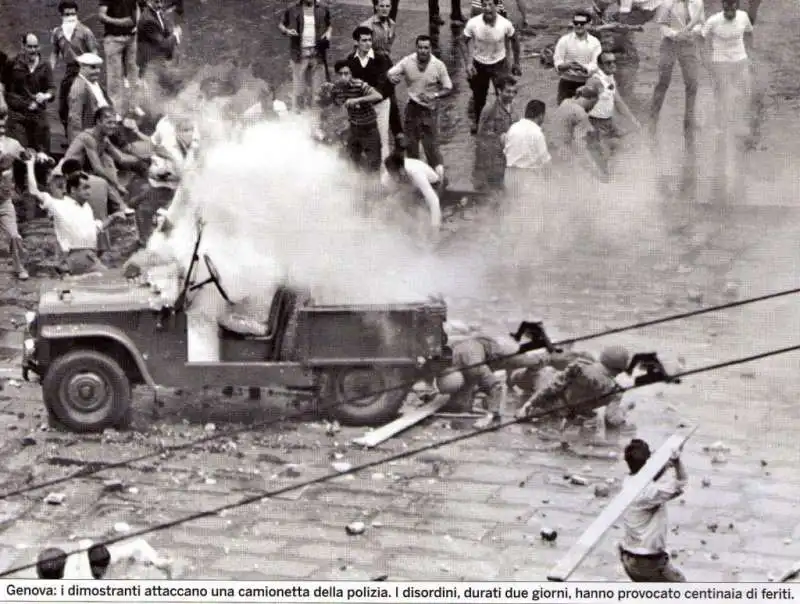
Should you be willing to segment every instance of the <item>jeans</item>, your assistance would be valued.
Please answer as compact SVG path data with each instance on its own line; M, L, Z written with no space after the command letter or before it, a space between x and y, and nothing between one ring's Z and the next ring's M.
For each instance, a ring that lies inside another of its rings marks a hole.
M373 123L368 125L355 125L351 124L349 129L347 146L351 160L359 166L364 168L368 172L375 172L379 171L381 164L381 141L379 131L377 124Z
M310 56L304 56L297 60L291 60L290 62L292 77L292 110L297 113L300 108L301 99L305 97L309 98L313 106L316 93L320 85L322 77L322 61L315 55Z
M412 158L419 159L419 147L421 142L428 163L434 167L443 164L443 159L439 148L438 135L437 115L436 110L421 105L409 98L406 107L404 128L408 143L407 155Z
M650 115L651 128L655 131L661 109L672 78L675 62L679 63L684 81L685 92L684 134L688 144L694 143L695 117L695 110L700 62L698 48L695 41L675 41L664 37L661 43L658 67L659 71L658 80L652 97Z
M106 36L103 41L105 56L108 95L118 113L123 115L127 112L124 103L124 80L127 79L131 87L135 89L138 85L138 68L136 60L137 50L137 39L135 34L128 36Z
M480 115L486 103L490 84L494 84L496 90L497 79L502 75L506 73L506 60L504 60L491 64L484 64L477 61L473 61L473 65L476 71L475 75L470 79L469 84L473 94L475 119L475 125L478 126L480 119Z

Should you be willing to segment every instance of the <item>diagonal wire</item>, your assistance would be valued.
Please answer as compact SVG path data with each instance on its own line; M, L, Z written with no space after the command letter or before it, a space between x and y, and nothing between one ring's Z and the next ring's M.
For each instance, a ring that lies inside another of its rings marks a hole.
M263 429L281 422L302 417L304 411L291 414L283 414L279 417L234 429L216 433L177 445L170 445L145 454L106 464L91 464L67 476L33 484L0 494L0 501L34 491L93 475L106 470L119 468L155 457L188 449L209 442L238 435L244 433ZM763 295L650 320L627 325L553 343L554 346L567 345L642 328L675 321L786 296L800 293L800 288L792 288ZM318 412L330 411L335 406L401 389L409 389L416 381L407 381L384 389L367 393L356 399L335 402L331 405L318 406ZM519 352L457 368L462 371L490 364L500 363L525 353Z
M484 428L474 430L449 438L360 464L342 472L329 473L322 476L293 484L282 488L245 497L238 501L155 525L120 536L102 541L94 545L110 546L122 541L173 528L185 523L220 514L220 513L310 486L324 483L342 476L355 474L361 471L404 459L432 450L480 436L484 434L498 431L506 427L582 407L590 403L597 403L607 398L666 380L662 379L645 384L638 384L628 387L618 387L600 396L591 397L572 404L563 404L531 414L523 418L517 418ZM800 344L703 366L681 372L666 379L673 380L718 370L792 352L800 351ZM36 562L9 569L0 573L1 578L35 567ZM68 556L88 552L89 548L71 551Z

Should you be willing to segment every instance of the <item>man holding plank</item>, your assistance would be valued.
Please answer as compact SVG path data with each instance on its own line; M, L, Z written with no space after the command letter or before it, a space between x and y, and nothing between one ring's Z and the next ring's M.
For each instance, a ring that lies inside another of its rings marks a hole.
M633 582L687 582L683 573L672 564L666 549L666 540L668 525L666 506L668 502L682 495L687 483L687 474L680 458L681 449L677 449L672 455L667 465L637 496L628 508L623 517L625 535L623 543L619 547L622 564L627 574ZM630 470L629 482L644 467L651 456L649 445L641 439L633 439L624 450L624 458ZM670 466L674 471L674 478L670 480L661 478Z

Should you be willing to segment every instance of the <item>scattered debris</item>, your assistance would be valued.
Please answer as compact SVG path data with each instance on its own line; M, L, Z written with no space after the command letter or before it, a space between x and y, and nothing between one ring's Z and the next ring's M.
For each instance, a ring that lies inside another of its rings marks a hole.
M604 484L597 484L594 489L594 495L599 498L606 498L610 496L610 489L608 485Z
M715 553L711 553L710 557L712 561L713 560L719 560L719 554Z
M349 523L345 528L347 534L353 536L360 535L364 533L366 529L366 525L360 521Z
M687 291L687 297L688 301L695 303L701 304L703 301L703 294L700 290L691 289Z
M547 542L555 542L557 538L557 531L553 529L549 528L542 528L540 532L541 539Z
M703 488L707 488L711 486L711 479L708 477L703 477L701 481L701 485Z
M50 493L44 498L44 502L51 505L61 505L65 500L67 496L63 493Z
M104 491L109 493L120 492L124 490L124 485L122 481L116 479L104 480L103 487Z
M384 581L388 580L389 576L388 574L383 574L376 577L371 580L374 581Z
M715 533L716 533L719 527L720 526L716 523L708 523L707 528L710 532Z
M280 473L280 475L292 478L295 478L301 476L302 472L296 464L287 464L284 469Z
M21 444L25 447L29 446L33 446L37 444L37 442L34 438L30 436L26 436L21 439Z
M705 446L703 447L703 451L709 453L726 453L726 454L731 452L731 448L725 444L721 441L717 441L711 445Z
M341 473L349 471L353 466L348 462L338 461L331 464L336 471Z
M331 436L335 435L341 431L341 427L338 421L335 421L332 423L325 421L325 431L326 435Z
M214 423L209 423L204 426L204 431L208 433L211 433L216 431L216 427Z
M571 484L579 486L587 486L589 483L588 479L585 478L578 475L572 475L569 480Z
M760 460L760 464L762 468L767 466L768 464L768 462L766 460L762 459Z
M119 534L123 534L127 533L131 531L131 526L124 522L119 522L114 524L113 528L114 532Z
M712 456L711 460L711 464L723 464L727 462L727 459L724 454L720 453L716 453Z
M740 372L740 377L744 379L755 379L756 375L754 371L748 370Z

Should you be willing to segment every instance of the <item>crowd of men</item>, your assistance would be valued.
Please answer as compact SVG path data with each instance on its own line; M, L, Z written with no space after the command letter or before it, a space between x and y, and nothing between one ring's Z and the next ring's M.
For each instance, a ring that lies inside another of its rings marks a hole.
M574 179L589 173L604 181L613 174L614 157L622 142L642 125L655 141L659 115L677 61L686 87L684 126L687 153L694 153L696 99L701 65L708 67L716 96L715 110L720 140L718 159L729 152L727 123L746 112L750 73L749 50L758 1L751 1L748 12L740 10L738 0L723 0L723 11L707 18L702 0L595 0L590 8L574 12L570 30L552 48L552 64L558 76L556 107L549 111L539 98L520 105L517 99L520 64L520 30L528 26L523 5L519 28L510 21L501 0L474 0L467 23L455 29L471 95L468 111L476 145L472 179L476 191L524 200L524 192L547 178ZM141 242L150 234L154 214L168 203L198 148L198 129L189 117L148 111L148 82L164 80L181 46L183 3L160 0L99 0L98 19L102 27L102 41L80 20L78 1L62 0L57 7L63 22L51 32L51 54L44 59L36 32L20 34L20 50L15 57L0 56L3 89L0 100L0 223L9 238L15 272L22 280L28 277L13 199L32 182L18 162L35 161L34 174L55 202L43 201L42 192L31 186L29 191L53 217L66 271L74 274L104 269L100 256L108 244L102 236L108 215L135 215ZM447 184L438 128L440 104L455 89L446 64L435 55L430 35L416 35L414 52L403 56L395 49L397 4L389 0L373 0L374 15L351 31L353 51L329 67L328 59L334 28L329 7L317 0L296 0L284 10L277 29L288 38L291 73L291 112L310 115L317 140L336 146L356 168L382 184L384 194L408 204L425 205L433 232L441 226L440 194ZM661 28L658 78L649 106L637 95L636 76L640 60L634 35L650 22ZM257 83L257 101L230 111L228 117L255 120L282 116L275 85ZM47 107L55 102L66 140L65 150L53 150ZM237 93L224 78L209 78L200 91L206 100ZM162 94L177 96L186 82L168 78ZM131 173L148 182L143 191L128 191ZM432 0L430 18L433 27L440 23L438 3ZM450 12L456 26L464 22L457 0ZM53 73L60 61L64 64L64 77L56 84ZM402 108L395 89L405 87L407 100ZM54 168L48 157L63 151L64 157ZM76 210L88 204L93 212ZM493 86L496 98L487 102Z

